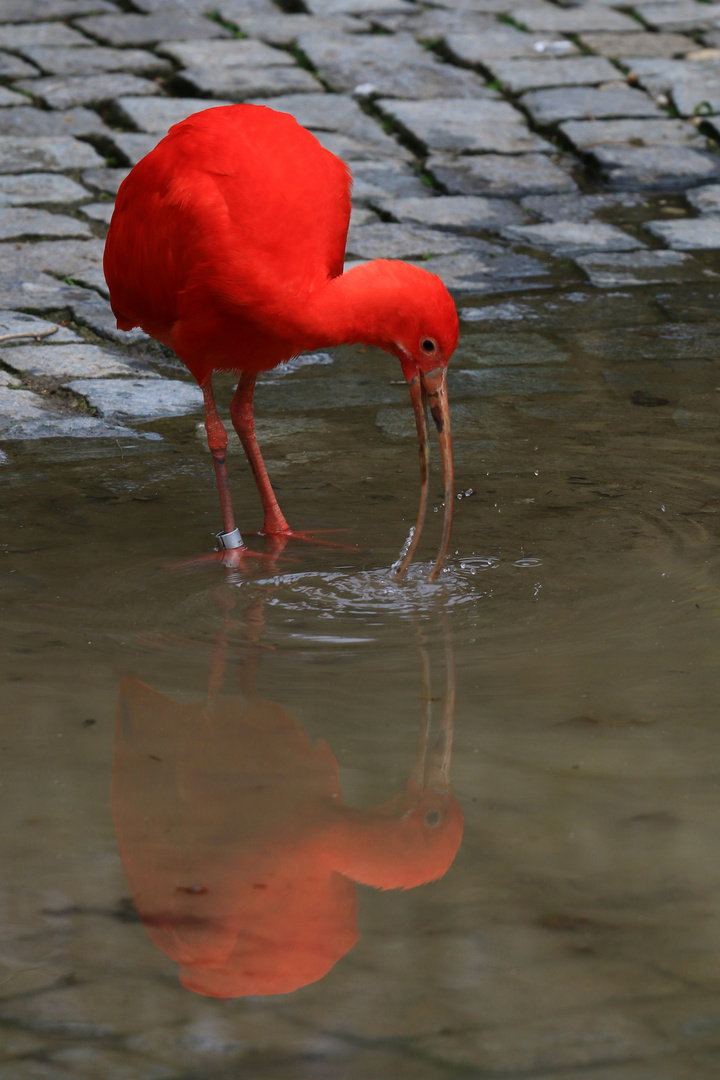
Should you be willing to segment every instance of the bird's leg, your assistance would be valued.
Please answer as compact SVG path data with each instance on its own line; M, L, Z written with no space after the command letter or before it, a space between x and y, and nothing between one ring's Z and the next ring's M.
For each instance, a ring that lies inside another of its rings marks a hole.
M206 417L205 424L209 448L212 455L217 481L223 521L223 531L216 535L221 548L229 550L244 547L242 537L235 525L226 466L227 434L217 412L210 378L201 387L203 393Z
M264 515L263 534L270 535L277 534L291 536L291 531L281 511L271 485L255 434L253 403L256 376L242 374L230 407L231 419L244 449L254 476L263 507Z

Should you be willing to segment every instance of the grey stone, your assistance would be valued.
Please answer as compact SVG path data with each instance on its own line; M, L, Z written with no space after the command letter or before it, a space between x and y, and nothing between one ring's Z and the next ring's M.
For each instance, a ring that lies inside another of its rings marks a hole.
M440 196L435 198L381 198L374 203L382 212L390 215L399 222L418 224L451 231L494 229L520 222L523 217L517 206L506 199L488 199L477 196Z
M204 101L196 98L159 98L135 97L121 97L114 103L124 120L133 124L139 131L163 135L167 134L169 128L190 116L207 108L230 104L231 102Z
M607 145L593 148L590 153L599 166L603 176L611 187L631 189L659 190L682 189L704 183L720 177L720 160L714 155L693 149L673 146L664 147L654 146L641 148Z
M544 224L508 227L504 231L507 236L533 247L548 248L557 256L573 256L589 252L628 251L644 248L644 244L615 226L597 222L577 222L559 221Z
M215 21L182 11L165 11L154 15L120 14L93 16L77 20L76 24L91 36L115 46L132 46L149 45L163 41L196 41L206 38L230 38L230 32ZM3 36L0 32L0 45Z
M14 389L10 387L0 385L0 438L5 438L7 431L13 427L17 422L39 420L43 419L44 413L44 403L41 397L29 391Z
M28 98L17 92L9 90L4 87L0 87L0 109L2 109L19 106L29 106L30 102Z
M75 380L67 384L69 389L86 399L92 408L97 409L101 416L126 416L141 419L153 419L183 415L201 410L203 406L202 392L195 383L166 379L109 379L85 379Z
M119 73L84 77L52 77L21 81L17 84L19 89L24 90L41 100L50 107L56 109L66 109L75 105L90 104L100 104L118 97L128 95L154 95L160 93L160 87L157 82L129 74Z
M635 9L637 13L647 25L653 28L663 30L693 30L716 26L720 20L720 5L700 2L693 0L684 0L684 2L645 4L639 4Z
M488 61L487 65L492 75L505 85L512 93L521 93L532 88L586 85L594 85L616 78L618 73L609 61L602 57L581 56L573 58L555 60L551 59L501 59Z
M526 287L529 279L546 275L546 268L534 259L522 255L484 253L480 255L469 252L432 258L415 264L438 275L452 293L474 294L506 291L516 286Z
M527 92L520 100L535 122L541 125L550 125L560 121L574 119L583 120L631 117L666 117L659 106L641 91L627 87L592 88L588 87L546 89Z
M146 50L132 49L116 49L89 44L81 49L76 47L37 45L22 46L20 51L46 75L71 76L81 75L86 76L122 71L137 74L166 74L172 70L172 66L167 61Z
M625 209L633 209L644 204L643 196L627 193L587 195L578 194L541 196L527 196L520 201L523 209L547 221L556 222L590 222L599 212L612 210L616 212Z
M484 65L491 61L503 59L566 57L577 55L579 51L574 43L555 34L530 34L508 26L500 26L496 24L492 29L481 32L468 32L460 27L457 33L445 35L445 42L451 54L464 63L475 65Z
M323 131L336 132L361 140L386 145L387 137L378 124L362 111L357 101L347 96L323 93L286 95L273 99L272 106L276 111L286 112L295 117L298 123L314 132ZM265 104L259 100L256 104Z
M412 13L415 9L413 5L405 0L307 0L305 5L312 15L324 16L347 15L362 15L368 13Z
M513 198L528 194L552 194L574 191L578 187L569 175L542 154L519 155L514 157L489 155L455 157L448 155L434 155L427 160L426 167L446 189L451 194L495 196L503 198Z
M136 164L156 147L164 135L151 135L143 133L121 132L113 132L112 139L114 144L131 166Z
M359 139L336 132L331 132L316 130L313 133L322 146L346 162L364 161L380 161L386 159L394 159L411 162L415 160L414 155L394 139L387 135L378 127L375 135L372 140Z
M14 55L6 52L0 51L0 77L10 79L31 76L37 76L38 72L37 68Z
M474 307L461 309L458 314L462 321L473 322L490 322L494 321L503 322L517 322L525 320L534 320L539 317L526 305L510 302L492 305L487 305L481 308Z
M358 206L351 207L350 224L350 228L377 222L380 220L377 214L372 210L366 207Z
M368 33L372 25L364 19L345 16L322 17L303 14L288 15L277 13L272 15L249 15L241 17L239 21L240 29L251 38L256 38L269 44L286 48L291 47L302 33L318 33L324 36L340 33Z
M505 101L469 100L461 98L429 101L408 101L380 100L379 105L384 113L392 117L421 144L431 150L442 150L512 154L527 152L553 152L553 146L528 130L521 114Z
M432 255L453 254L466 250L473 251L481 248L482 242L471 238L460 237L441 231L410 224L379 223L349 229L346 247L346 253L368 259L385 258L409 259Z
M19 421L6 428L1 437L6 441L25 441L52 438L105 438L116 439L122 437L128 437L148 439L156 439L160 437L152 433L138 433L122 424L115 424L90 416L70 416L46 410L42 416L31 417ZM46 1080L54 1080L53 1074Z
M101 202L86 204L81 208L81 212L92 220L101 222L105 224L109 225L114 211L114 202Z
M150 378L157 377L151 372L140 372L137 365L131 365L122 357L95 345L83 343L75 344L20 345L10 348L0 346L0 361L14 371L32 375L56 378L91 379L117 375L140 376Z
M639 25L630 17L601 4L587 3L579 7L562 8L546 3L539 3L536 7L516 9L512 12L515 21L528 27L529 31L553 31L561 33L578 34L592 31L629 32L637 31Z
M272 97L277 95L318 92L321 83L309 72L298 66L288 66L246 67L242 64L235 67L212 67L184 69L181 74L182 80L202 93L233 101L243 101L255 97Z
M298 45L311 61L321 78L336 90L351 92L361 86L367 88L366 93L377 96L423 98L472 98L486 96L490 93L475 74L442 62L432 53L425 50L408 33L389 36L363 35L326 37L315 35L300 35Z
M0 241L30 236L78 237L93 236L88 225L71 217L41 210L2 206L0 201Z
M560 131L578 150L588 150L604 144L623 144L636 147L651 146L689 146L704 150L706 141L691 124L675 119L624 119L620 120L571 121L560 125Z
M17 135L23 137L45 136L50 137L83 136L98 134L110 136L111 131L94 111L81 107L74 108L61 112L43 110L32 107L25 98L26 104L21 107L13 107L0 110L0 135Z
M0 0L0 23L25 23L37 20L61 19L99 12L107 12L116 10L113 5L106 0Z
M352 167L353 179L352 198L357 201L375 201L378 197L389 196L401 197L410 196L430 198L432 193L416 173L404 163L387 159L382 161L374 161L354 162Z
M720 111L720 58L703 61L658 59L654 58L632 58L632 75L646 89L655 96L670 94L679 113L684 116L705 115Z
M670 58L687 54L698 47L694 39L673 33L653 33L647 32L625 33L611 33L597 32L581 34L580 41L587 48L598 54L609 58L630 57L657 57Z
M64 299L65 306L69 307L78 322L91 328L100 336L126 345L138 342L147 342L151 339L139 327L127 332L117 329L116 320L108 301L93 290L80 288L67 289Z
M223 18L237 25L245 15L270 15L278 13L278 8L272 0L213 0L202 0L205 12L212 11L218 11ZM153 10L178 9L175 0L152 0ZM183 0L183 5L195 9L198 5L198 0ZM142 0L142 4L149 10L148 0ZM294 4L295 9L300 4Z
M27 45L84 46L91 44L85 36L61 22L31 22L0 25L0 47L15 50Z
M692 117L699 115L715 114L720 112L720 67L716 67L714 71L705 73L693 79L689 79L673 84L671 91L673 101L678 112L683 116Z
M17 340L17 347L26 347L28 342L36 342L42 339L46 339L54 344L82 343L83 339L76 333L68 327L18 311L6 310L0 312L0 338L12 334L39 334L42 338L34 337ZM7 347L4 343L3 348Z
M418 8L411 14L372 14L372 25L381 27L392 33L404 32L410 34L419 41L437 41L443 38L447 44L448 36L452 34L459 35L465 34L476 37L484 33L491 33L499 29L495 16L462 10L445 10L434 8Z
M632 254L589 254L574 260L588 276L592 284L599 288L619 288L680 281L697 276L698 269L689 256L678 251L639 251Z
M67 306L69 288L46 274L30 268L22 269L0 267L0 308L18 307L35 311L49 311Z
M109 168L101 167L82 171L81 178L84 183L98 191L106 192L112 195L117 195L121 183L127 176L131 170L127 168Z
M713 217L720 216L720 184L715 184L696 188L687 192L685 197L690 204L702 215Z
M720 249L720 220L707 217L666 221L660 220L647 222L645 226L651 233L660 239L672 249L677 250L715 250Z
M104 292L107 291L102 268L104 242L98 239L84 240L50 241L23 245L19 248L8 244L0 247L0 255L7 267L28 268L50 273L77 282L85 283Z
M244 40L233 39L228 41L172 42L161 43L158 47L159 53L172 57L180 66L195 69L210 67L215 68L258 67L282 65L294 66L296 60L285 51L274 48L262 42L250 39Z
M88 191L69 177L56 174L30 173L28 174L0 175L0 206L25 206L37 203L46 204L61 203L66 204L80 201L88 197Z

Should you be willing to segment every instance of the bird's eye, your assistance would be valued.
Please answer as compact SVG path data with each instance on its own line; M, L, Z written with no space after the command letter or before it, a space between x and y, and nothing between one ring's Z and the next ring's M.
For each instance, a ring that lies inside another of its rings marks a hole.
M435 342L431 339L424 339L421 344L423 351L431 353L435 350Z
M426 825L432 828L436 827L440 824L442 817L441 813L438 810L434 809L426 812L424 819Z

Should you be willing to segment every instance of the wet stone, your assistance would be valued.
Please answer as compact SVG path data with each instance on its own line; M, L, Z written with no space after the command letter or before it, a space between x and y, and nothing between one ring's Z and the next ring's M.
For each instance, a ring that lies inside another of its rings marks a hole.
M424 50L408 33L390 36L321 37L316 35L301 35L297 44L311 61L321 78L337 91L353 92L359 86L366 88L366 93L378 96L421 98L476 98L490 94L480 79L473 73L442 62L432 53Z
M347 253L368 259L383 258L395 258L406 259L428 255L452 254L465 250L476 251L482 249L483 242L474 238L454 236L445 232L409 224L397 224L380 222L349 230L346 248Z
M701 215L713 216L720 216L720 184L696 188L687 192L685 196L687 200Z
M119 73L84 77L54 77L31 80L24 80L17 84L19 88L40 99L51 108L64 109L83 104L100 104L118 97L128 95L154 95L160 93L160 87L156 82L130 74Z
M548 57L570 57L579 53L577 46L570 41L555 34L529 34L508 26L499 26L495 24L492 29L478 33L474 32L466 33L460 27L457 33L445 35L445 42L452 55L467 64L485 65L492 61L525 58L529 59Z
M75 181L65 176L57 174L30 173L26 174L0 175L0 207L9 206L26 206L35 203L49 204L56 203L66 204L80 201L88 197L88 191Z
M584 56L559 60L545 59L524 59L490 60L487 65L492 75L500 81L512 93L520 93L534 88L599 84L617 77L617 71L608 60L602 57Z
M650 190L683 189L720 177L720 162L715 155L692 149L677 147L652 147L640 148L608 145L594 148L589 152L598 164L605 180L611 187Z
M508 237L522 242L533 247L549 248L557 256L572 256L594 251L628 251L643 248L644 244L615 226L597 222L582 223L558 221L544 224L508 227L504 232Z
M10 53L0 51L0 77L9 79L14 78L18 78L38 75L38 69L31 64Z
M78 379L67 384L68 388L86 399L92 408L97 409L102 416L126 416L141 419L153 419L183 415L197 411L203 407L202 394L197 384L169 379Z
M15 371L31 375L58 378L93 379L116 375L139 376L153 378L153 372L139 372L138 365L130 365L124 358L98 346L89 344L54 344L0 346L0 362Z
M88 225L69 216L51 213L47 211L3 206L0 199L0 240L18 239L24 236L83 237L93 235Z
M588 222L604 211L619 211L642 206L644 201L642 196L626 193L610 194L582 195L578 193L568 195L528 196L522 199L521 205L523 209L547 221L554 222Z
M116 195L123 180L129 175L130 169L108 168L102 167L84 170L81 175L82 182L96 190Z
M240 18L239 27L246 35L276 46L290 48L301 34L315 33L325 36L341 33L369 33L372 25L364 19L347 16L322 17L303 14L284 15L279 13L270 16L258 15L248 15Z
M142 133L122 132L113 132L112 139L114 145L131 166L136 164L156 147L164 136L159 134L155 135L150 135Z
M716 26L720 21L720 5L684 0L685 2L648 4L640 4L635 9L643 21L650 27L662 30L693 30Z
M0 135L17 135L23 137L53 137L84 136L94 134L110 135L110 130L95 112L83 107L79 107L60 112L55 112L34 108L29 103L22 107L4 109L0 110Z
M20 49L24 46L50 45L55 46L86 46L92 44L85 36L61 22L31 22L27 23L0 25L0 48Z
M371 201L383 196L431 198L433 194L413 170L403 163L390 160L374 161L354 162L352 166L353 180L352 197L354 201Z
M650 146L686 146L705 149L706 141L692 124L676 119L626 119L620 120L570 121L560 125L560 130L576 149L589 150L604 144L624 144L637 147Z
M130 122L140 131L154 133L167 134L169 128L190 116L207 108L228 104L232 102L203 101L197 98L159 98L155 99L144 97L120 97L115 105L124 120Z
M159 437L150 433L138 433L123 425L88 416L71 416L60 414L53 414L48 410L41 416L36 416L23 419L0 432L0 438L9 441L17 440L21 441L51 438L95 438L116 439L121 437L145 438L150 439ZM49 1080L55 1080L55 1074L48 1074Z
M452 231L494 229L521 222L523 216L515 204L506 199L488 199L477 196L439 196L434 198L380 198L375 204L378 209L399 221Z
M517 9L512 12L515 21L528 27L529 31L553 31L561 33L578 34L594 31L623 32L637 31L638 25L635 20L602 4L588 3L580 7L570 8L562 8L546 3L530 8Z
M537 124L546 125L573 119L584 120L635 117L664 117L665 115L657 104L645 94L629 87L594 88L579 87L548 89L531 91L523 95L522 103Z
M504 198L513 198L530 194L557 194L576 190L577 186L572 178L543 154L532 154L513 156L488 155L453 157L449 155L434 155L427 159L426 167L450 194L494 196Z
M244 101L252 97L270 97L289 93L316 92L321 85L309 72L298 66L287 66L247 67L241 64L236 67L185 68L181 74L182 80L202 93L233 101Z
M696 42L691 38L676 33L658 33L642 32L622 34L597 32L580 34L580 42L595 53L609 58L630 57L657 57L670 58L683 55L697 48Z
M631 254L606 254L596 253L581 256L575 260L588 276L592 284L598 288L616 288L675 282L695 278L698 274L698 269L689 256L681 252L660 250L662 251L644 251Z
M506 291L511 288L528 286L528 279L545 276L546 268L531 257L512 254L482 254L463 253L436 257L413 264L438 275L452 294L474 294Z
M18 311L6 310L0 312L0 338L12 334L36 333L45 336L50 331L54 331L47 339L55 343L82 343L83 339L70 328ZM17 339L17 347L26 347L28 343L36 342L40 339L34 337L26 339ZM2 348L7 349L7 344L3 343Z
M92 36L113 46L132 46L149 45L163 41L197 41L203 39L230 38L230 32L215 21L183 11L166 11L154 15L120 14L94 16L77 20L76 25ZM0 44L3 36L0 32Z
M552 152L554 148L543 139L529 131L521 114L506 102L489 100L469 101L463 98L437 101L407 101L381 100L378 104L385 114L393 118L420 143L431 150L442 150L512 154L527 152Z
M706 217L691 219L684 219L672 221L655 221L647 222L645 227L653 234L674 250L713 250L720 249L720 220Z
M61 19L99 12L107 12L116 10L109 0L0 0L0 23L29 22L36 20Z

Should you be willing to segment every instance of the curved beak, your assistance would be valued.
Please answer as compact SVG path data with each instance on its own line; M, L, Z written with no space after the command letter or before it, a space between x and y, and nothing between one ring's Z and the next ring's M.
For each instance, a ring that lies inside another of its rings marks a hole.
M405 572L413 557L419 542L426 512L428 497L429 454L426 413L428 405L438 433L444 479L445 507L442 535L439 552L428 579L433 582L440 574L449 544L452 526L454 503L454 473L450 419L446 388L446 368L442 367L428 373L415 375L409 382L410 393L416 422L420 468L421 495L417 521L411 537L410 543L395 572L395 577L398 581Z

